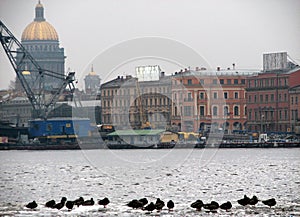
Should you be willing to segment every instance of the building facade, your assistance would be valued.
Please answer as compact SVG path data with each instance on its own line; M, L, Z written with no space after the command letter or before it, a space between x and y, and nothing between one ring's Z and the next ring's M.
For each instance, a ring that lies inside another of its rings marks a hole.
M146 127L164 129L170 126L171 96L171 81L170 76L166 76L162 75L159 80L151 81L145 81L139 82L138 79L131 76L124 77L120 76L112 80L101 85L101 96L102 118L103 124L110 124L114 125L116 129L138 129Z
M173 75L172 80L172 126L178 126L179 130L184 131L211 131L216 132L220 130L224 131L224 133L231 133L235 131L245 130L247 121L246 110L245 87L245 78L253 72L240 72L236 70L223 70L209 71L205 69L196 69L195 71L189 70L182 71Z
M289 132L293 131L292 120L294 120L295 111L297 110L297 106L295 103L297 92L294 88L300 84L300 71L299 66L291 70L276 70L263 72L248 78L246 92L247 90L248 120L248 130L256 132L266 132L270 133L275 132ZM293 95L293 104L291 104L292 100Z
M290 115L291 131L297 133L295 134L300 134L300 85L298 86L296 86L289 89L290 101Z
M21 126L27 127L28 125L28 120L31 119L32 115L32 106L28 99L25 97L20 96L16 96L9 99L10 100L5 100L0 102L0 120L8 122L16 126L23 127Z

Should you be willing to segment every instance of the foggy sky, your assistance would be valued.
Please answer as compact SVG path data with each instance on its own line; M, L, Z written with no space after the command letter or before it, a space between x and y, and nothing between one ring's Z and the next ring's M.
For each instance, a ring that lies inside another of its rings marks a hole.
M299 64L300 60L300 0L226 0L222 1L212 0L189 0L185 1L175 0L86 0L41 0L45 10L44 15L47 21L54 26L59 36L60 46L64 48L67 57L65 67L73 69L78 73L80 79L89 71L93 58L113 45L135 38L150 36L162 37L178 41L194 49L214 68L218 66L225 69L235 63L238 69L262 69L262 53L285 51ZM0 18L16 37L21 41L21 35L26 26L33 21L35 14L35 6L39 0L0 0ZM0 52L0 89L8 88L10 80L15 80L15 74L1 45ZM98 68L94 69L102 78L107 73ZM84 87L79 82L79 88Z

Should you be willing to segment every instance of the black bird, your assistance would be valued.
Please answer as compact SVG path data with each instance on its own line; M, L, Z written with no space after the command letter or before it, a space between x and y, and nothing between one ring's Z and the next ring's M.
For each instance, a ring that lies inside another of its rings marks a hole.
M33 202L29 202L26 206L27 208L34 209L38 206L36 202L37 201L31 201Z
M237 201L240 205L245 206L249 204L250 198L245 195L244 194L244 198L240 199Z
M201 207L202 208L204 204L202 200L197 200L191 204L191 205L192 208L196 208L197 211L201 211Z
M162 210L162 209L165 205L164 201L163 201L159 198L157 198L155 205L155 206L158 211Z
M136 199L134 199L128 203L127 202L127 206L128 206L134 209L143 208L143 203Z
M219 204L217 202L213 201L210 202L212 203L204 204L203 207L204 209L208 209L210 211L214 211L218 209L219 208Z
M103 205L105 209L106 207L110 202L108 198L106 197L103 199L98 201L98 202L99 205Z
M151 203L147 205L147 206L143 209L151 212L156 208L154 203L152 201Z
M65 204L69 211L73 209L74 203L74 201L67 201L66 204Z
M80 197L72 202L74 202L74 205L77 205L78 208L81 204L82 206L82 204L84 201L83 197Z
M249 204L254 206L255 205L257 204L259 200L258 199L255 195L249 200Z
M90 200L87 200L82 203L82 206L93 206L95 202L94 201L92 197Z
M139 199L140 203L141 201L144 207L147 203L148 205L148 201L147 198L143 198Z
M66 197L62 197L61 202L54 205L53 208L59 209L59 210L64 207L66 201L67 201Z
M262 201L262 203L270 207L271 209L271 207L276 205L276 200L273 198L270 199Z
M227 211L232 208L232 205L230 201L227 201L227 202L220 205L220 208Z
M174 207L174 202L171 200L170 199L167 203L167 208L168 206L169 211L173 209Z
M56 204L55 200L51 200L45 203L45 207L52 208L54 208L52 207Z

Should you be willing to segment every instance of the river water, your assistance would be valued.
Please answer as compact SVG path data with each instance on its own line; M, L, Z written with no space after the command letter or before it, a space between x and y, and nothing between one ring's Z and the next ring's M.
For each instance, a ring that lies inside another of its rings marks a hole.
M0 216L212 216L300 216L300 148L291 149L208 149L124 150L77 150L55 151L0 151ZM66 209L56 210L45 208L43 204L50 199L60 200L63 195L72 201L80 196L86 199L94 198L94 200L108 197L111 202L106 209L99 205L75 208L71 212ZM160 213L156 212L150 213L140 210L133 210L125 205L130 200L145 197L150 201L155 201L158 197L166 202L171 199L175 202L175 210L170 212L165 208ZM231 201L234 207L228 212L221 210L216 214L193 210L189 205L198 199L208 202L214 200L220 203ZM274 197L278 204L271 209L260 202L254 207L242 207L236 201L245 195L251 196L255 195L262 200ZM23 206L35 199L39 205L35 210L29 210Z

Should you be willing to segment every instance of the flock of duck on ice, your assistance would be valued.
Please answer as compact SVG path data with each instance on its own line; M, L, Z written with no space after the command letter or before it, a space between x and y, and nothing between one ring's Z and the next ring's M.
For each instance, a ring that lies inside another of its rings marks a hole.
M92 197L90 200L84 200L82 196L77 199L72 201L67 199L66 197L62 197L61 201L57 203L53 200L48 201L43 205L46 207L59 210L65 207L70 211L75 207L84 206L94 206L95 202ZM151 212L155 210L159 212L165 207L165 202L159 198L157 198L156 202L150 202L149 204L147 198L140 199L133 199L125 205L134 209L139 209ZM219 208L223 210L229 211L232 207L231 201L228 201L219 205L219 203L215 201L211 201L210 203L205 203L201 200L197 200L190 205L190 206L200 212L203 208L207 212L216 212ZM245 206L250 205L254 206L260 201L265 205L271 207L276 205L276 200L273 198L265 200L260 200L254 195L251 199L246 195L241 199L237 200L238 204ZM103 205L105 209L110 202L110 200L106 197L98 201L98 205ZM35 210L38 206L35 200L26 205L26 208ZM169 200L167 203L167 207L170 212L174 210L175 205L173 201Z

